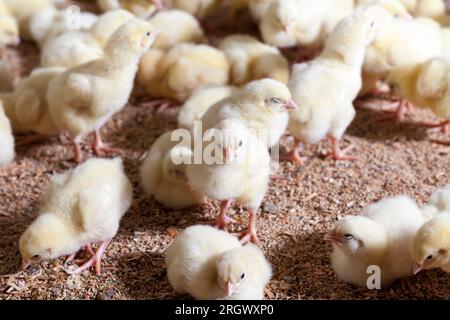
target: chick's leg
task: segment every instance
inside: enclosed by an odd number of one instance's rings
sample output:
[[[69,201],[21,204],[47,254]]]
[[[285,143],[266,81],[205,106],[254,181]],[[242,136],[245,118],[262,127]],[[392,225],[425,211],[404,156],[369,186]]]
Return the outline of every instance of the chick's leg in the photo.
[[[71,273],[75,274],[80,273],[89,268],[94,265],[96,272],[96,274],[99,275],[101,274],[101,260],[105,252],[107,247],[111,241],[111,239],[108,239],[103,242],[99,247],[93,256],[81,266]]]
[[[398,102],[398,106],[394,112],[390,111],[383,111],[388,114],[384,116],[377,120],[379,122],[384,121],[393,120],[398,123],[402,121],[403,121],[405,113],[409,108],[410,110],[412,106],[410,102],[404,99],[402,99]]]
[[[167,110],[173,107],[175,107],[179,105],[180,104],[176,101],[169,99],[157,99],[159,100],[155,100],[145,103],[144,106],[145,107],[155,108],[155,113],[158,114],[162,114]]]
[[[102,141],[100,133],[98,129],[97,128],[94,132],[94,139],[93,143],[92,148],[94,152],[97,156],[103,156],[108,153],[119,153],[120,151],[119,149],[115,148],[112,147]]]
[[[351,145],[343,150],[342,151],[339,145],[339,140],[333,137],[330,137],[333,146],[333,150],[327,157],[327,158],[337,160],[357,160],[357,157],[353,156],[345,155],[355,146]]]
[[[301,165],[305,165],[304,164],[307,159],[306,157],[301,157],[298,150],[301,143],[301,141],[295,138],[295,140],[293,148],[291,152],[287,155],[282,155],[280,156],[280,160],[284,160],[294,162],[292,163],[297,163]]]
[[[74,138],[76,139],[72,139],[72,144],[73,148],[74,158],[75,162],[80,163],[83,161],[82,151],[81,150],[79,138]]]
[[[150,0],[150,2],[154,4],[158,10],[162,10],[166,8],[167,6],[167,5],[164,0]]]
[[[219,229],[225,230],[227,229],[227,225],[231,223],[238,223],[238,221],[228,216],[227,213],[228,210],[233,201],[234,200],[229,199],[227,200],[221,201],[220,206],[220,212],[217,220],[214,225],[215,227]]]
[[[258,245],[259,245],[259,240],[257,236],[256,225],[257,215],[254,209],[248,209],[249,215],[249,222],[247,230],[240,234],[240,242],[244,244],[249,242],[250,241]]]
[[[445,134],[449,134],[450,132],[450,120],[445,120],[438,123],[428,122],[424,121],[419,123],[421,125],[427,127],[431,130],[437,130]]]

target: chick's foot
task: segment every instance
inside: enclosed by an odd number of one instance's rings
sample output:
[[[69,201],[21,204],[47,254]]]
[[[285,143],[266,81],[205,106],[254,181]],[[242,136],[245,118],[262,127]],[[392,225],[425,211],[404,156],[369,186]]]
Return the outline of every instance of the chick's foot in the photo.
[[[108,239],[103,242],[92,256],[91,258],[84,262],[84,264],[82,265],[74,271],[73,270],[72,274],[76,274],[81,273],[85,270],[93,266],[95,267],[95,270],[97,275],[101,275],[101,260],[106,250],[106,249],[111,241],[111,239]]]
[[[450,120],[446,120],[438,123],[428,122],[420,122],[419,124],[428,128],[429,128],[429,130],[437,131],[441,132],[445,134],[449,134],[450,132]]]
[[[104,156],[111,153],[120,153],[121,151],[120,149],[112,147],[108,144],[104,143],[101,139],[100,133],[97,129],[95,132],[94,130],[94,140],[92,146],[93,152],[94,150],[95,155],[100,156]]]
[[[144,104],[145,107],[155,108],[155,113],[158,114],[162,114],[169,109],[175,107],[179,105],[179,103],[173,100],[167,99],[160,99],[152,101],[151,101]]]
[[[302,165],[304,165],[308,158],[306,157],[301,157],[298,150],[296,149],[295,149],[290,152],[290,153],[286,155],[286,154],[280,156],[280,160],[283,160],[288,161]]]
[[[392,120],[398,123],[402,122],[404,118],[406,111],[410,109],[412,107],[410,102],[406,100],[403,99],[398,102],[398,105],[395,111],[385,111],[383,112],[387,114],[386,115],[378,119],[377,122],[392,121]]]
[[[353,156],[347,155],[348,152],[354,148],[353,144],[343,150],[342,151],[339,145],[339,140],[335,138],[330,138],[332,142],[333,146],[333,150],[329,155],[328,153],[327,159],[342,160],[346,160],[350,161],[359,159],[355,156]]]
[[[245,243],[251,242],[257,245],[260,245],[259,240],[257,236],[256,225],[256,218],[257,218],[255,210],[249,209],[249,222],[247,230],[241,233],[239,237],[242,244],[247,244]]]
[[[228,210],[233,201],[229,199],[230,200],[227,200],[221,201],[220,208],[220,212],[216,222],[212,224],[215,227],[222,230],[226,230],[229,223],[239,223],[239,221],[232,218],[227,215],[226,213]]]

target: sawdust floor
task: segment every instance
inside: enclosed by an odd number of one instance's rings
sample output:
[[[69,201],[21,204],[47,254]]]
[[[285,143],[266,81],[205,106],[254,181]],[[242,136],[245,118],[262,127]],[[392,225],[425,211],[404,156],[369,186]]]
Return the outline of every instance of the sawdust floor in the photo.
[[[274,276],[266,291],[266,299],[432,299],[450,298],[450,276],[440,271],[428,271],[407,279],[399,280],[387,289],[371,291],[344,284],[336,279],[329,262],[330,247],[322,240],[325,232],[343,215],[356,214],[366,205],[388,196],[407,194],[422,204],[436,188],[450,182],[450,149],[430,142],[426,131],[413,123],[430,118],[430,113],[415,110],[400,124],[376,121],[381,115],[381,101],[359,103],[356,117],[344,138],[344,144],[354,143],[355,147],[353,151],[360,159],[352,162],[337,162],[324,159],[329,143],[322,142],[315,151],[312,147],[304,152],[311,157],[304,166],[282,162],[278,172],[283,178],[272,181],[269,192],[264,200],[258,221],[258,230],[263,249],[273,266]],[[103,128],[104,139],[120,148],[127,172],[134,185],[134,204],[123,220],[119,232],[108,249],[104,261],[104,272],[100,277],[89,271],[73,277],[66,272],[72,266],[64,264],[64,259],[42,263],[14,276],[1,276],[16,273],[20,265],[18,239],[26,227],[37,216],[41,197],[48,184],[50,175],[74,167],[67,138],[63,136],[62,143],[56,138],[40,144],[18,148],[15,162],[0,172],[0,299],[165,299],[188,298],[174,293],[167,280],[164,265],[164,249],[171,240],[169,228],[182,229],[191,225],[214,219],[218,211],[218,204],[213,202],[186,210],[177,211],[165,209],[144,195],[139,185],[138,170],[141,156],[162,133],[176,127],[176,108],[160,116],[142,105],[151,99],[136,89],[128,105]],[[32,44],[23,44],[14,54],[25,75],[38,62],[38,52]],[[234,206],[232,215],[246,219],[246,211]],[[86,155],[90,155],[88,140],[83,148]],[[244,226],[233,226],[231,231],[238,232]],[[286,137],[281,145],[291,145],[290,139]]]

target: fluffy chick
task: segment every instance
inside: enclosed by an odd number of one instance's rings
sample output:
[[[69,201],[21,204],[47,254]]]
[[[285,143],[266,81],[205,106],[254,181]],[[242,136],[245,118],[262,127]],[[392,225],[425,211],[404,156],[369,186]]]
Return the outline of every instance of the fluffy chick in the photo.
[[[190,129],[194,127],[195,121],[200,121],[203,116],[211,106],[225,98],[226,98],[238,91],[237,87],[231,86],[206,85],[193,92],[189,99],[182,105],[178,117],[178,125],[182,128]]]
[[[366,287],[368,277],[367,268],[372,265],[377,265],[381,270],[381,284],[384,288],[395,280],[412,274],[413,263],[410,252],[414,236],[425,221],[421,211],[413,200],[405,196],[400,196],[393,198],[385,199],[369,206],[363,210],[359,216],[347,216],[338,221],[334,229],[325,235],[325,240],[331,242],[333,246],[333,251],[331,255],[331,262],[333,270],[341,281],[362,287]]]
[[[264,256],[262,250],[252,244],[242,246],[235,237],[225,232],[206,226],[197,225],[185,229],[174,241],[168,249],[165,256],[165,261],[169,282],[177,293],[188,293],[196,299],[258,300],[262,300],[264,296],[264,289],[270,280],[272,273],[271,266]]]
[[[253,18],[256,22],[260,22],[263,18],[267,10],[271,4],[271,3],[275,1],[276,0],[249,0],[249,9],[251,14]]]
[[[7,118],[5,114],[2,100],[0,98],[0,151],[1,149],[0,156],[0,168],[8,164],[13,160],[15,156],[14,145],[14,139],[10,122],[8,118]]]
[[[263,43],[251,36],[243,35],[232,35],[223,39],[218,48],[224,52],[231,63],[231,83],[239,86],[244,85],[250,81],[265,78],[271,78],[282,82],[287,83],[289,79],[289,64],[286,58],[280,52],[277,48]]]
[[[155,48],[166,50],[181,42],[198,43],[204,40],[204,33],[197,19],[191,14],[181,10],[167,10],[163,11],[160,11],[153,16],[149,21],[156,29],[161,31],[153,46]]]
[[[149,50],[144,56],[140,64],[139,77],[140,82],[152,96],[173,99],[181,102],[187,100],[193,91],[206,84],[224,85],[228,83],[230,65],[224,53],[219,50],[207,45],[199,45],[187,43],[179,43],[165,53],[162,50],[156,49]]]
[[[153,15],[157,11],[156,1],[148,0],[97,0],[98,5],[102,11],[106,12],[111,10],[124,9],[132,13],[136,16],[141,18],[146,19]]]
[[[295,137],[297,142],[290,156],[290,160],[302,163],[303,159],[298,155],[297,146],[301,141],[314,144],[318,142],[328,135],[333,144],[333,150],[329,155],[337,160],[351,160],[356,158],[345,155],[346,151],[339,148],[339,141],[356,114],[353,103],[362,85],[361,76],[361,69],[366,49],[373,39],[375,31],[375,20],[372,15],[371,7],[366,10],[359,11],[341,21],[327,39],[324,50],[318,58],[310,62],[295,65],[289,85],[294,100],[300,108],[289,112],[289,131]],[[324,87],[329,89],[324,91]]]
[[[73,140],[75,159],[81,161],[81,152],[79,144],[82,138],[89,133],[94,132],[94,151],[98,156],[109,150],[101,141],[99,131],[106,121],[125,106],[131,93],[139,61],[155,40],[156,34],[150,24],[142,20],[134,19],[122,25],[111,37],[105,49],[105,57],[100,59],[69,69],[51,80],[47,95],[50,112],[55,123],[59,128],[68,132]]]
[[[201,19],[205,18],[208,15],[216,11],[220,7],[221,1],[217,0],[172,0],[173,7],[190,13]]]
[[[234,198],[241,205],[247,208],[249,213],[249,222],[247,231],[242,234],[244,243],[249,240],[258,242],[256,231],[256,219],[258,210],[267,190],[270,172],[270,156],[265,145],[258,139],[254,132],[248,129],[244,122],[237,119],[223,120],[214,128],[205,132],[202,137],[204,153],[202,159],[187,167],[188,182],[192,189],[212,199],[221,201],[221,207],[217,224],[218,228],[225,228],[231,220],[226,213]]]
[[[10,45],[15,46],[20,44],[19,29],[18,24],[16,20],[13,16],[3,15],[5,14],[0,14],[0,47],[8,46]]]
[[[194,192],[187,183],[186,168],[193,160],[193,153],[189,144],[180,145],[176,136],[172,139],[174,131],[170,131],[159,137],[150,149],[140,169],[141,183],[146,193],[153,196],[159,202],[169,208],[179,209],[184,208],[204,202],[204,196],[198,192]]]
[[[415,263],[413,269],[414,275],[423,270],[435,268],[440,268],[446,272],[450,272],[450,212],[446,212],[438,215],[423,225],[419,230],[415,236],[413,244],[412,255]]]
[[[109,11],[99,16],[98,20],[94,23],[92,27],[89,31],[90,35],[92,35],[101,47],[104,48],[107,44],[109,40],[116,30],[126,22],[134,18],[133,14],[125,10],[120,9],[116,10]]]
[[[59,130],[54,123],[50,114],[46,98],[49,82],[55,77],[66,70],[63,68],[43,68],[41,69],[35,69],[30,75],[19,82],[14,92],[14,99],[15,103],[13,112],[8,112],[8,116],[13,120],[13,132],[27,132],[31,131],[41,135],[52,135],[57,134]]]
[[[285,84],[273,79],[263,79],[251,82],[229,97],[222,100],[211,106],[201,119],[203,128],[205,130],[212,128],[227,119],[238,119],[246,123],[249,128],[255,131],[261,141],[268,147],[272,147],[276,145],[285,131],[289,120],[287,110],[298,108],[292,99],[291,93]]]
[[[73,273],[81,272],[94,265],[98,275],[101,271],[101,259],[108,245],[117,232],[121,218],[131,205],[132,197],[132,186],[124,172],[121,158],[116,158],[111,160],[101,159],[91,159],[76,168],[54,176],[52,178],[43,200],[44,204],[37,219],[29,226],[21,237],[19,243],[24,268],[33,263],[57,258],[61,256],[75,254],[84,247],[96,242],[102,242],[95,254]]]

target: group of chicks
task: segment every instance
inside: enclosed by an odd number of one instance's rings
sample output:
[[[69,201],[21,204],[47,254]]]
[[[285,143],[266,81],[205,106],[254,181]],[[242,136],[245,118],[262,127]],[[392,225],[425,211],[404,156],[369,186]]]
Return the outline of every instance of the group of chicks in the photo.
[[[181,209],[204,202],[207,198],[220,201],[219,216],[213,226],[199,225],[187,228],[169,246],[166,253],[167,272],[170,283],[177,292],[189,294],[198,299],[262,299],[264,290],[271,277],[271,267],[259,246],[256,227],[258,210],[267,191],[272,171],[270,149],[275,148],[287,130],[296,142],[286,160],[303,163],[299,150],[301,144],[315,144],[328,137],[333,145],[328,157],[338,160],[357,159],[340,147],[340,140],[355,116],[354,100],[367,94],[380,95],[380,82],[387,81],[399,106],[394,115],[399,121],[408,103],[430,109],[445,120],[424,125],[448,131],[450,115],[448,71],[450,67],[450,32],[444,0],[418,0],[233,0],[227,1],[230,19],[248,9],[259,26],[262,40],[246,34],[228,35],[215,46],[210,45],[202,27],[210,14],[225,10],[222,0],[172,0],[171,6],[164,1],[124,0],[99,0],[98,5],[105,12],[101,15],[60,9],[51,0],[25,1],[0,0],[0,46],[18,45],[21,39],[35,41],[41,51],[41,67],[20,80],[4,49],[0,63],[0,165],[6,165],[14,159],[14,147],[67,132],[71,138],[75,160],[80,163],[84,160],[80,145],[87,135],[93,133],[92,149],[98,157],[117,151],[102,141],[100,131],[103,125],[127,104],[136,80],[152,97],[161,99],[148,104],[159,107],[160,112],[175,104],[182,104],[178,117],[179,128],[161,135],[145,155],[140,172],[142,186],[146,193],[168,208]],[[339,280],[366,287],[368,265],[380,266],[383,286],[423,269],[439,267],[450,272],[450,185],[434,193],[426,207],[419,208],[413,200],[403,196],[383,200],[366,208],[359,216],[344,217],[324,238],[333,243],[332,266]],[[119,158],[109,159],[93,158],[70,170],[52,177],[38,217],[23,234],[19,244],[24,266],[65,255],[79,265],[74,274],[92,267],[100,274],[102,256],[118,230],[120,221],[132,202],[132,188]],[[227,225],[236,221],[226,214],[234,200],[249,212],[248,226],[239,238],[226,232]],[[224,162],[195,161],[198,137],[201,149],[209,149]],[[279,49],[299,47],[293,67]],[[194,137],[181,143],[175,138],[183,132]],[[68,21],[74,14],[77,26],[76,31]],[[101,242],[94,253],[91,243]],[[29,135],[14,138],[12,133]],[[82,252],[86,259],[77,259]]]

